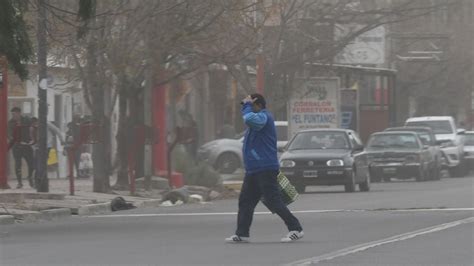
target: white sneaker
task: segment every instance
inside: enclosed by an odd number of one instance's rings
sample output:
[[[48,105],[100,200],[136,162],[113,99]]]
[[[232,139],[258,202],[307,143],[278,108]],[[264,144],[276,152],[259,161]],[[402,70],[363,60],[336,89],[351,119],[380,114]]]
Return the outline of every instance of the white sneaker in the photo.
[[[300,239],[303,238],[304,234],[303,231],[290,231],[287,235],[287,236],[282,238],[281,241],[281,242],[286,243],[295,241]]]
[[[235,235],[233,235],[229,237],[224,240],[228,243],[248,243],[249,241],[249,237],[243,237]]]

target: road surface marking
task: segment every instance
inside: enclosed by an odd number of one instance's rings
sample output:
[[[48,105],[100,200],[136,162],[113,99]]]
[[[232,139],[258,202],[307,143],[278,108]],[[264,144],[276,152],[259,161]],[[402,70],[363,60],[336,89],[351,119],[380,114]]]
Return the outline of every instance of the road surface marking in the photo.
[[[422,208],[418,209],[414,208],[415,209],[379,209],[367,210],[361,209],[347,210],[343,209],[323,210],[301,210],[291,211],[295,214],[314,213],[326,213],[349,212],[425,212],[436,211],[440,212],[459,211],[474,211],[474,208]],[[180,216],[222,216],[237,215],[237,212],[213,212],[209,213],[191,212],[189,213],[166,213],[144,214],[121,214],[99,215],[84,216],[84,217],[95,218],[106,218],[129,217],[157,217]],[[255,212],[254,215],[265,215],[272,214],[271,212]]]
[[[470,217],[465,219],[438,225],[407,233],[402,234],[380,240],[361,244],[340,250],[319,256],[307,259],[301,260],[287,264],[289,266],[301,266],[314,265],[320,262],[328,261],[337,258],[365,251],[365,250],[383,245],[401,241],[410,239],[419,236],[432,233],[437,232],[461,225],[470,223],[474,223],[474,217]]]

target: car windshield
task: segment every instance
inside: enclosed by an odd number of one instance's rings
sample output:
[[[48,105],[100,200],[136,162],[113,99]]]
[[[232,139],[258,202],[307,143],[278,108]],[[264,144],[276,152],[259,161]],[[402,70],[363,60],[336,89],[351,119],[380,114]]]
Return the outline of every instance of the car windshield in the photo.
[[[472,146],[474,146],[474,134],[466,134],[465,137],[465,145]]]
[[[309,132],[301,132],[297,134],[290,144],[288,150],[299,150],[322,149],[349,149],[350,147],[346,134],[343,132],[321,131],[313,131]]]
[[[407,122],[406,126],[417,126],[428,127],[432,129],[435,134],[452,134],[453,130],[449,121],[443,120],[440,120],[436,121],[417,121]]]
[[[409,134],[382,134],[378,135],[373,135],[369,141],[368,150],[381,149],[395,148],[400,149],[416,149],[420,148],[420,146],[415,135]]]

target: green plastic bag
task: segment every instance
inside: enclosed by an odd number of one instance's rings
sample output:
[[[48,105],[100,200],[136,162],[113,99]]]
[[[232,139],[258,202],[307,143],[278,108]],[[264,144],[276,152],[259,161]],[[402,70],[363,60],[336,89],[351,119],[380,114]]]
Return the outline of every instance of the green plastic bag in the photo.
[[[291,204],[293,202],[298,198],[299,194],[296,190],[296,189],[290,182],[286,176],[281,172],[280,171],[277,177],[277,181],[279,185],[282,198],[283,202],[287,205]],[[270,208],[269,207],[264,198],[262,197],[261,202],[273,213],[275,212]]]

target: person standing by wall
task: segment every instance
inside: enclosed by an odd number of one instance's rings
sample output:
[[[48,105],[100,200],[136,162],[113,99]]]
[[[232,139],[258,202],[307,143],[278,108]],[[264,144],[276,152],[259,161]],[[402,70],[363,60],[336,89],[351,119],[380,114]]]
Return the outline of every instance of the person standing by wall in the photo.
[[[244,138],[243,151],[245,170],[245,175],[239,199],[239,208],[237,222],[237,228],[235,234],[226,239],[226,242],[232,243],[249,242],[249,231],[252,221],[255,207],[263,196],[266,202],[266,206],[273,212],[277,214],[285,223],[289,231],[287,235],[280,240],[283,242],[291,242],[302,238],[304,234],[299,220],[294,216],[283,202],[277,179],[279,171],[279,163],[277,155],[277,141],[275,125],[273,117],[266,109],[266,102],[263,96],[257,93],[248,96],[242,102],[242,113],[243,119],[248,128]]]
[[[8,124],[8,132],[9,140],[10,141],[15,163],[15,171],[18,183],[17,188],[23,188],[22,177],[22,159],[25,159],[28,169],[28,174],[27,178],[31,187],[34,187],[35,185],[33,181],[34,163],[34,159],[33,150],[31,144],[32,139],[31,138],[30,129],[31,123],[30,119],[22,115],[22,111],[19,107],[15,107],[11,109],[11,113],[12,117]]]

